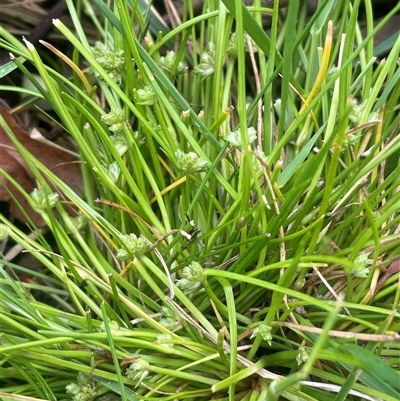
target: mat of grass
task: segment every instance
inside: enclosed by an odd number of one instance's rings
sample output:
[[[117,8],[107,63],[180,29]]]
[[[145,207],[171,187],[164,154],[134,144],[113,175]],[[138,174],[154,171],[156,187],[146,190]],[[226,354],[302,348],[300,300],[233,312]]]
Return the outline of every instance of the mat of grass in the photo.
[[[35,46],[1,30],[0,46],[13,54],[13,61],[2,68],[3,75],[18,67],[37,88],[36,100],[45,99],[50,107],[49,117],[64,128],[77,144],[84,185],[79,195],[22,147],[2,117],[0,122],[36,179],[38,190],[25,196],[44,220],[56,243],[52,245],[27,215],[29,231],[0,215],[1,235],[36,257],[43,267],[38,272],[14,263],[4,254],[0,274],[1,345],[0,394],[3,400],[252,400],[398,400],[400,396],[399,351],[400,157],[400,70],[398,66],[400,38],[396,39],[385,60],[376,60],[373,37],[400,9],[399,4],[374,28],[371,1],[365,0],[367,35],[362,37],[357,18],[361,1],[320,1],[315,14],[307,17],[306,2],[291,0],[286,10],[262,7],[260,0],[245,8],[240,0],[205,1],[203,12],[195,18],[190,0],[184,2],[182,24],[169,30],[143,2],[117,0],[113,2],[66,0],[74,28],[73,32],[59,19],[53,24],[73,49],[70,55],[43,41]],[[98,30],[98,43],[89,42],[80,22],[84,13]],[[268,36],[261,25],[264,13],[273,17]],[[65,202],[79,210],[78,217],[71,217],[64,208]],[[53,195],[55,186],[66,202]],[[25,87],[1,89],[26,92]],[[43,45],[54,54],[43,53]],[[45,84],[40,85],[33,70]]]

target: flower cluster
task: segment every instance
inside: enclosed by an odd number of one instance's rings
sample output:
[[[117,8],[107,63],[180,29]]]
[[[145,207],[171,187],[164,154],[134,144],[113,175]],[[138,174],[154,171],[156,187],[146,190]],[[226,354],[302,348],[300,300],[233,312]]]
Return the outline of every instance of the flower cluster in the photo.
[[[108,175],[114,184],[115,183],[116,183],[120,175],[120,169],[117,163],[116,162],[112,162],[112,163],[105,167],[105,169]]]
[[[137,104],[140,105],[153,105],[156,99],[155,96],[153,89],[150,85],[147,85],[143,87],[136,90],[135,89],[137,100]]]
[[[196,262],[192,262],[191,264],[187,266],[182,270],[182,276],[184,277],[176,282],[177,286],[186,294],[191,294],[195,292],[202,284],[203,278],[203,269],[200,264]]]
[[[175,152],[175,156],[177,160],[177,164],[179,168],[187,174],[192,174],[204,171],[209,167],[209,162],[203,158],[198,156],[197,154],[193,152],[185,153],[179,149]]]
[[[171,331],[175,331],[181,329],[183,325],[180,317],[176,311],[167,307],[163,306],[161,309],[162,317],[159,322],[162,326]]]
[[[194,73],[198,74],[205,78],[214,73],[215,55],[215,45],[213,42],[209,42],[207,51],[201,54],[200,58],[200,62],[194,69]]]
[[[82,233],[88,222],[88,220],[86,216],[80,213],[77,216],[69,218],[69,224],[65,227],[67,234],[74,236],[78,235],[76,234],[78,233]]]
[[[150,369],[150,365],[146,360],[142,358],[137,358],[134,362],[130,364],[126,371],[126,376],[132,380],[137,382],[135,386],[135,387],[139,386],[142,381],[146,378],[148,374]]]
[[[77,383],[72,383],[66,386],[66,392],[72,395],[73,401],[90,401],[94,399],[98,394],[96,382],[94,380],[80,372],[77,378]]]
[[[370,265],[372,260],[368,259],[368,255],[364,253],[361,253],[355,258],[354,263],[354,267],[352,271],[352,275],[356,277],[362,278],[366,278],[370,270],[369,264]]]
[[[237,45],[237,37],[236,32],[233,32],[230,37],[229,40],[227,50],[227,54],[228,54],[233,57],[236,58],[238,54]]]
[[[124,260],[133,259],[136,255],[136,257],[144,254],[148,250],[149,246],[145,239],[141,237],[137,237],[136,235],[131,233],[127,235],[120,235],[120,241],[125,245],[117,251],[116,256],[119,260],[124,261]]]
[[[97,62],[101,65],[110,77],[116,82],[120,82],[122,73],[125,67],[125,60],[123,56],[123,51],[119,50],[115,51],[111,49],[106,45],[100,42],[96,42],[95,47],[92,48],[92,50]],[[96,70],[92,70],[96,77],[100,77],[100,75]]]
[[[299,366],[307,361],[310,354],[310,350],[301,345],[300,345],[298,349],[298,353],[296,357],[296,361]]]
[[[230,37],[227,49],[227,53],[232,56],[236,58],[238,53],[237,46],[237,33],[233,32]],[[253,39],[249,39],[251,40],[251,49],[249,48],[249,44],[247,38],[245,38],[244,43],[244,49],[246,52],[250,52],[250,51],[254,53],[258,52],[258,48],[256,44]]]
[[[225,138],[227,142],[231,143],[233,146],[237,147],[242,148],[242,143],[240,127],[234,131],[229,133]],[[248,143],[250,144],[256,140],[257,138],[257,132],[254,127],[250,127],[247,129]]]
[[[117,151],[120,156],[124,155],[128,149],[128,143],[125,137],[122,133],[118,132],[117,131],[114,135],[110,136],[110,138]]]
[[[31,198],[33,205],[32,205],[34,209],[38,212],[42,212],[48,209],[49,208],[53,208],[58,201],[60,196],[56,193],[48,193],[45,189],[41,189],[35,188],[31,194]]]
[[[105,123],[109,128],[108,129],[113,132],[116,133],[122,132],[126,124],[125,113],[123,109],[114,107],[111,107],[111,111],[108,113],[101,116],[101,121]]]
[[[353,124],[356,127],[366,122],[380,121],[379,120],[379,112],[373,112],[369,114],[367,121],[363,121],[363,116],[366,104],[367,104],[367,100],[360,104],[359,105],[357,99],[352,99],[351,106],[351,110],[349,115],[349,119]]]
[[[362,134],[359,130],[359,132],[349,135],[343,140],[342,145],[342,153],[347,147],[351,146],[355,146],[359,141],[362,135]]]
[[[254,338],[259,335],[261,335],[262,339],[268,343],[271,347],[272,336],[271,331],[272,327],[265,323],[261,323],[253,332],[250,338]]]
[[[161,56],[158,62],[159,65],[170,71],[172,71],[176,60],[176,55],[174,51],[167,51],[166,55],[165,56]],[[184,62],[180,61],[178,64],[177,70],[180,74],[181,73],[187,70],[187,67]]]

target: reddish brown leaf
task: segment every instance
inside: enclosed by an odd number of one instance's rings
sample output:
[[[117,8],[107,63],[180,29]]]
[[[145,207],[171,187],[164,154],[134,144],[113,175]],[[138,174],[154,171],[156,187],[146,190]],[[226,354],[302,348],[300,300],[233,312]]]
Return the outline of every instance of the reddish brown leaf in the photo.
[[[0,112],[4,119],[19,141],[27,150],[75,191],[79,191],[82,186],[82,179],[80,171],[77,165],[74,161],[71,155],[44,142],[38,141],[30,138],[28,133],[20,127],[6,108],[0,105]],[[36,183],[32,173],[14,146],[4,129],[0,126],[0,167],[11,176],[27,193],[31,193],[36,186]],[[11,217],[26,223],[24,214],[18,204],[18,202],[35,224],[39,227],[44,227],[44,222],[42,217],[31,208],[28,201],[25,198],[11,182],[2,174],[0,174],[0,201],[8,203]],[[73,212],[71,208],[68,212]]]
[[[388,279],[393,275],[400,272],[400,257],[394,259],[386,271],[383,275],[378,282],[374,291],[374,294],[376,294]]]

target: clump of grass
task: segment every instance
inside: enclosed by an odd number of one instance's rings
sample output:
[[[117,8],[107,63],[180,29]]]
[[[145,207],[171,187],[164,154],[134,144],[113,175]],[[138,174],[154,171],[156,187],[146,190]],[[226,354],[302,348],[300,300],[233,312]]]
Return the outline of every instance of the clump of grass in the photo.
[[[1,215],[2,230],[44,265],[41,272],[31,272],[4,259],[1,275],[1,356],[2,398],[11,400],[16,395],[46,400],[70,399],[79,400],[294,400],[399,399],[399,268],[399,151],[399,38],[383,61],[374,60],[373,38],[381,25],[373,28],[370,1],[365,1],[368,26],[367,36],[362,38],[357,21],[359,3],[323,1],[310,20],[306,15],[306,5],[292,0],[284,17],[277,8],[262,8],[259,1],[246,9],[240,1],[205,2],[202,15],[194,17],[191,2],[185,2],[182,25],[161,34],[150,9],[118,0],[113,5],[84,2],[99,33],[98,44],[89,43],[79,21],[79,4],[67,1],[75,33],[58,20],[53,23],[74,49],[71,58],[42,41],[70,71],[66,77],[56,63],[45,64],[38,48],[2,32],[1,46],[14,54],[14,64],[34,82],[40,98],[50,103],[56,120],[72,136],[79,150],[84,183],[82,194],[76,194],[55,175],[14,142],[38,181],[42,195],[40,211],[58,246],[56,251],[33,225],[31,237]],[[72,218],[57,201],[53,206],[46,200],[52,191],[48,179],[81,214]],[[269,37],[261,27],[263,12],[273,17]],[[21,282],[15,277],[20,273],[32,275],[30,282]],[[46,86],[40,86],[31,73],[33,66]],[[2,118],[5,131],[14,137]],[[386,20],[399,10],[397,5]]]

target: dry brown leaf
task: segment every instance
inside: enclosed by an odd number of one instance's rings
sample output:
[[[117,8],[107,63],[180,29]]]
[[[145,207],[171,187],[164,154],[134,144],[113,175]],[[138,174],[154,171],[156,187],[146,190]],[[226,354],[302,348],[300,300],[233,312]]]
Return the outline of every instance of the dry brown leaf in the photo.
[[[386,271],[383,275],[378,282],[374,291],[374,296],[390,277],[395,274],[400,272],[400,257],[399,257],[395,259],[394,259]]]
[[[4,119],[19,141],[27,150],[76,192],[79,192],[82,186],[82,177],[79,168],[71,155],[44,142],[32,139],[26,131],[21,128],[6,108],[0,105],[0,112]],[[4,129],[0,126],[0,168],[9,174],[27,193],[31,193],[37,185],[33,175],[21,156],[14,146]],[[0,202],[8,202],[10,217],[14,218],[22,222],[26,222],[26,218],[20,207],[30,216],[34,224],[42,228],[45,224],[42,218],[38,213],[34,212],[29,203],[16,187],[2,174],[0,174]],[[68,212],[73,213],[71,207]]]

